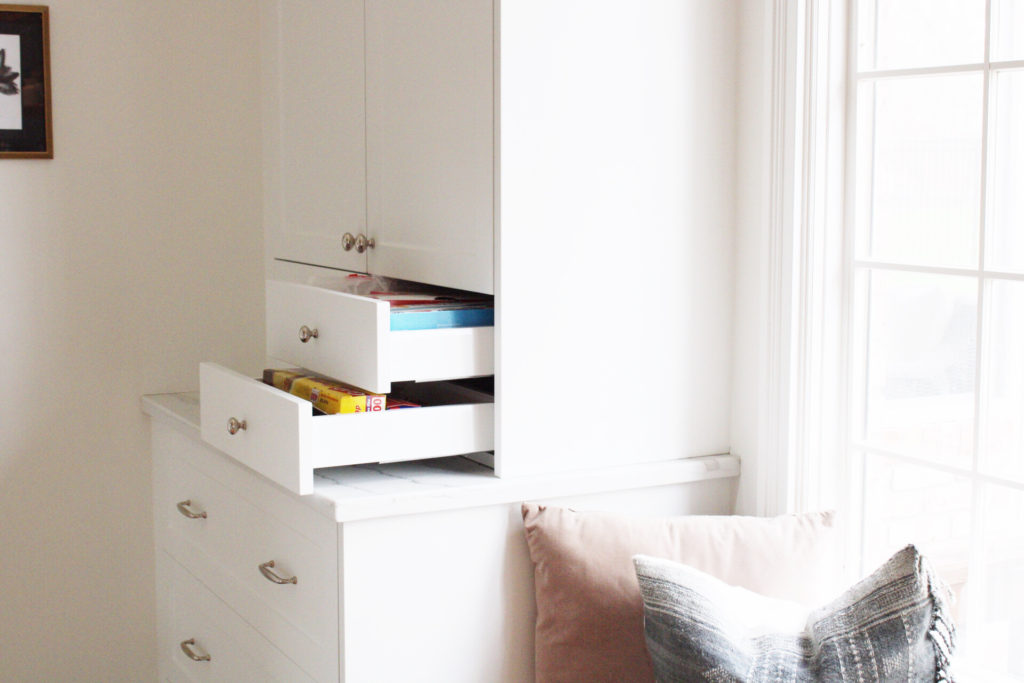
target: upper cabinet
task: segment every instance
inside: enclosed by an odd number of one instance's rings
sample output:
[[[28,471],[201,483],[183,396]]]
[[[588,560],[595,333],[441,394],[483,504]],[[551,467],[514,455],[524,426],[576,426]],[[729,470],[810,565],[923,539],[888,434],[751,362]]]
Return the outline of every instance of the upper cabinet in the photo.
[[[493,294],[494,175],[494,10],[491,0],[366,0],[366,65],[368,234],[377,242],[369,257],[369,272]]]
[[[270,257],[487,293],[494,293],[494,8],[491,0],[347,0],[326,2],[264,1],[264,40],[274,47],[265,55],[267,216]]]
[[[366,219],[363,0],[333,0],[324,3],[305,0],[265,0],[262,4],[263,34],[264,152],[265,218],[269,257],[356,271],[366,271],[366,255],[344,247],[343,236],[347,233],[355,236],[365,233]]]
[[[553,0],[263,0],[268,48],[265,52],[269,253],[282,281],[312,285],[315,271],[284,260],[376,274],[498,295],[493,369],[495,376],[495,471],[502,476],[633,464],[730,451],[733,322],[750,312],[732,308],[735,277],[756,277],[756,269],[738,269],[734,222],[746,205],[736,193],[738,174],[753,172],[736,164],[737,111],[749,104],[737,65],[741,3],[736,0],[704,0],[604,3]],[[409,332],[367,336],[336,326],[337,319],[297,307],[287,296],[268,338],[302,362],[332,363],[343,381],[355,376],[348,363],[366,364],[343,342],[373,339],[375,381],[451,378],[395,370],[394,361],[414,355],[383,348]],[[299,335],[304,326],[322,335],[306,344]],[[414,349],[430,358],[438,353],[419,341]],[[338,343],[329,362],[317,348]],[[467,359],[488,346],[474,341]]]

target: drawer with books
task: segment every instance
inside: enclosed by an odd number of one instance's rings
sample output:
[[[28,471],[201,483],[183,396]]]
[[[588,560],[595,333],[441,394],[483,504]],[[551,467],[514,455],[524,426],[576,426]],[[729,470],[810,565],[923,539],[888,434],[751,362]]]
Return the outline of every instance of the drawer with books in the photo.
[[[493,393],[475,386],[479,382],[421,382],[395,383],[386,398],[416,404],[414,408],[342,414],[320,414],[308,400],[213,363],[200,364],[200,429],[203,440],[287,489],[301,495],[313,493],[313,469],[353,464],[414,460],[492,450],[494,446],[494,416]]]
[[[445,380],[494,374],[494,351],[493,300],[441,301],[433,308],[424,294],[411,294],[408,299],[388,292],[353,293],[342,291],[347,281],[339,277],[336,284],[325,286],[332,281],[322,280],[319,286],[275,280],[266,282],[267,350],[270,356],[376,393],[390,393],[392,382]]]

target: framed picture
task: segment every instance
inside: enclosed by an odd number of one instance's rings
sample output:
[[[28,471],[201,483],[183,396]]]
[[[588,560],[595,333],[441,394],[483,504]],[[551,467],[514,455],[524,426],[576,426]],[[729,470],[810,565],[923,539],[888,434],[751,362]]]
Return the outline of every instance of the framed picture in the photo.
[[[53,158],[49,52],[48,7],[35,5],[18,5],[0,4],[0,158]]]

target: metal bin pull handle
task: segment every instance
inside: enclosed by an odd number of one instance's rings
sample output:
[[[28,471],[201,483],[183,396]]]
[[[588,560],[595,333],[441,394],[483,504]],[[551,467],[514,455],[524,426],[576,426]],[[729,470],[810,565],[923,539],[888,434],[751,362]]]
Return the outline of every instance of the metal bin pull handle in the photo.
[[[180,642],[180,648],[191,660],[199,662],[206,662],[211,661],[211,656],[208,654],[198,655],[192,648],[195,644],[195,639],[193,638]]]
[[[183,501],[177,503],[177,509],[181,514],[190,519],[206,519],[207,515],[206,511],[201,511],[197,512],[191,509],[192,502],[190,499]]]
[[[259,565],[259,569],[265,578],[276,584],[297,584],[297,577],[293,576],[288,578],[283,577],[274,572],[275,562],[272,560]]]

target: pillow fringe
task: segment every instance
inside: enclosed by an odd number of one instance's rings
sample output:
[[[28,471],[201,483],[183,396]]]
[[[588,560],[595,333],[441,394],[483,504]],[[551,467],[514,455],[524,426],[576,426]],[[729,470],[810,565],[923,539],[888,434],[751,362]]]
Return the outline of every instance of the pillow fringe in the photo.
[[[948,588],[941,580],[937,580],[929,562],[919,553],[918,560],[921,566],[922,573],[926,578],[928,585],[928,592],[933,605],[931,625],[927,634],[935,653],[936,673],[935,677],[936,683],[954,683],[953,675],[951,669],[951,654],[955,646],[956,630],[950,611],[951,596]]]

